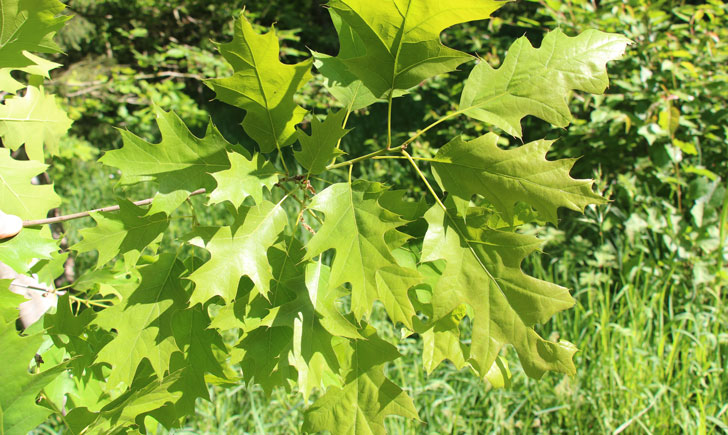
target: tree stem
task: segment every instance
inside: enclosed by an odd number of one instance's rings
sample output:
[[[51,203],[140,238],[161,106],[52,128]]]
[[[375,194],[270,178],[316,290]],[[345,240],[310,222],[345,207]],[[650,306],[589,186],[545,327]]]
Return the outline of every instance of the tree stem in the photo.
[[[387,144],[386,149],[389,150],[392,144],[392,116],[393,94],[393,89],[390,90],[388,105],[387,128]]]
[[[51,218],[26,221],[23,222],[23,227],[37,226],[57,223],[82,218],[90,216],[90,213],[101,212],[112,212],[117,211],[121,208],[119,205],[115,205],[72,214],[59,216]],[[149,198],[132,203],[135,205],[140,206],[150,204],[153,200],[153,198]],[[206,193],[206,189],[202,188],[192,192],[188,195],[190,197]]]

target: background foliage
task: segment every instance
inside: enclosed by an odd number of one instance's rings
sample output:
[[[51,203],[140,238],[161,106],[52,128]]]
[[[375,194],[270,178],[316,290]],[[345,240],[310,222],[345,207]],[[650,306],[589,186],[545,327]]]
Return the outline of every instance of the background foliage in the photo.
[[[537,383],[515,368],[509,389],[492,390],[466,372],[442,365],[428,377],[421,374],[418,337],[405,340],[398,347],[405,357],[386,369],[390,378],[410,389],[425,425],[393,419],[386,422],[393,431],[466,431],[628,431],[671,432],[728,431],[728,400],[724,374],[728,367],[725,298],[726,149],[728,82],[726,5],[722,1],[519,1],[505,6],[488,22],[456,27],[443,38],[449,46],[477,54],[497,67],[512,39],[525,33],[536,47],[548,28],[559,27],[569,36],[590,28],[619,33],[635,41],[622,61],[610,66],[611,85],[606,96],[575,95],[570,108],[576,121],[564,132],[528,117],[524,121],[524,143],[546,136],[558,139],[548,157],[581,157],[571,174],[577,178],[597,177],[610,204],[588,208],[585,216],[561,211],[559,228],[531,229],[549,241],[543,258],[529,258],[523,266],[529,273],[570,288],[578,306],[556,317],[541,330],[543,337],[569,337],[581,351],[575,356],[576,377],[549,375]],[[314,0],[293,2],[135,1],[68,1],[73,18],[56,39],[67,55],[53,59],[66,66],[53,75],[48,88],[61,97],[75,123],[61,148],[63,158],[48,171],[63,201],[63,213],[94,208],[113,196],[113,173],[92,163],[100,152],[120,147],[120,136],[110,125],[126,128],[154,144],[159,138],[150,102],[176,112],[200,136],[207,125],[207,111],[228,141],[254,149],[239,125],[242,112],[209,100],[214,96],[198,79],[226,76],[230,73],[210,41],[230,41],[232,12],[246,6],[259,31],[275,22],[280,34],[285,63],[295,63],[308,55],[301,40],[323,52],[336,53],[337,42],[326,11]],[[197,414],[183,426],[192,432],[285,432],[299,429],[304,405],[299,397],[274,389],[271,400],[256,389],[212,387],[213,403],[197,401]],[[400,139],[417,128],[420,120],[456,108],[466,70],[428,81],[393,136]],[[372,106],[368,126],[353,130],[345,152],[361,155],[386,137],[384,107]],[[462,130],[469,140],[485,132],[482,123],[462,119],[418,142],[418,154],[426,157]],[[330,104],[321,91],[322,83],[312,82],[304,90],[300,103],[323,111]],[[370,168],[368,176],[390,178],[394,184],[413,176],[407,168],[384,164]],[[379,308],[374,313],[377,327],[389,340],[399,336]],[[68,223],[69,245],[81,240],[76,230],[88,224]],[[76,271],[79,275],[97,260],[89,256],[77,260]],[[62,425],[51,419],[37,430],[54,433]],[[370,141],[358,140],[361,130],[373,135]],[[208,216],[211,225],[224,217]]]

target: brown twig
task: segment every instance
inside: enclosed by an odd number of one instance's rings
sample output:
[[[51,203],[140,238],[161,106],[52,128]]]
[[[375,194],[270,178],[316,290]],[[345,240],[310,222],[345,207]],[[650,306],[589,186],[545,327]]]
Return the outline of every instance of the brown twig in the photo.
[[[118,205],[101,208],[82,212],[50,218],[44,219],[25,221],[23,223],[23,227],[37,226],[51,224],[87,217],[94,212],[109,212],[118,211],[121,207]],[[153,201],[153,197],[138,201],[132,203],[135,205],[140,206],[149,204]],[[202,188],[191,192],[189,197],[206,193],[206,189]]]

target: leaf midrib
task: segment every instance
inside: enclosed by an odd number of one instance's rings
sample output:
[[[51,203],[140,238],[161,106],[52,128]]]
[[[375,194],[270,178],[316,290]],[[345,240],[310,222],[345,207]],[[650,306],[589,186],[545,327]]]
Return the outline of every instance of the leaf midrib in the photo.
[[[258,69],[258,63],[253,48],[249,45],[252,63],[235,52],[231,52],[242,61],[250,66],[254,71],[256,79],[258,82],[259,88],[264,101],[266,114],[268,119],[275,144],[276,149],[280,150],[280,144],[278,138],[278,133],[275,127],[271,114],[270,106],[263,83],[263,82]],[[247,38],[243,29],[243,36],[247,44]]]

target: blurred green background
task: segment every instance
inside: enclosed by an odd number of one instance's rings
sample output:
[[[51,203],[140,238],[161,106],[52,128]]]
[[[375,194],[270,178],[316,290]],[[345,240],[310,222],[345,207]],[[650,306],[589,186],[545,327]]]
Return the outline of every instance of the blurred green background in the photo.
[[[548,158],[579,157],[571,176],[598,179],[598,189],[612,200],[605,206],[588,208],[585,215],[562,210],[559,227],[526,228],[547,241],[543,255],[526,259],[527,272],[570,288],[578,304],[539,329],[545,337],[562,337],[578,345],[576,377],[548,374],[540,381],[529,379],[516,367],[510,388],[493,390],[467,372],[443,365],[427,378],[420,364],[421,343],[416,336],[397,342],[404,357],[388,368],[390,377],[415,397],[422,423],[388,419],[390,433],[728,433],[728,314],[725,307],[728,144],[728,5],[721,1],[521,0],[504,5],[491,20],[452,28],[443,33],[443,41],[497,67],[514,39],[525,35],[536,46],[548,30],[559,27],[570,36],[589,28],[624,34],[634,42],[621,61],[609,63],[610,87],[604,96],[574,94],[570,104],[575,120],[565,131],[531,118],[524,119],[524,142],[545,137],[558,139]],[[116,174],[94,162],[105,151],[122,146],[117,126],[155,143],[159,138],[150,104],[177,112],[195,133],[201,134],[210,115],[229,141],[253,148],[240,125],[244,113],[217,101],[201,80],[230,73],[212,42],[230,40],[232,18],[242,10],[262,31],[275,24],[281,38],[283,62],[294,63],[309,56],[308,49],[336,55],[337,40],[327,12],[319,0],[67,0],[68,13],[75,16],[56,38],[66,54],[53,59],[65,65],[53,75],[49,87],[61,98],[75,122],[50,173],[63,200],[62,213],[96,208],[114,200]],[[189,417],[179,433],[290,433],[299,430],[304,402],[297,396],[281,390],[268,397],[253,385],[228,389],[213,387],[213,403],[199,402],[197,415]],[[395,100],[395,137],[403,138],[455,107],[470,65],[461,71],[423,83],[417,97]],[[386,132],[386,105],[375,105],[354,116],[343,147],[353,157],[371,151]],[[415,144],[415,152],[426,156],[460,133],[472,138],[493,128],[466,118],[446,124]],[[359,169],[372,179],[417,191],[411,170],[395,161],[381,160]],[[315,78],[299,96],[299,103],[317,115],[337,106]],[[400,335],[381,312],[376,326],[393,341]],[[76,221],[67,224],[69,243],[79,240],[77,230],[89,224]],[[53,419],[38,429],[38,433],[56,433],[59,427]],[[94,260],[80,256],[76,263],[77,275]],[[138,198],[152,193],[139,189]]]

